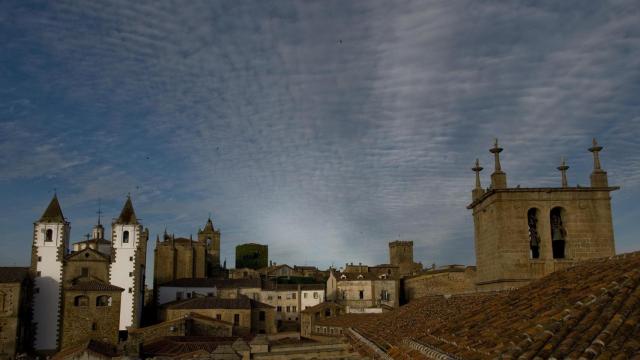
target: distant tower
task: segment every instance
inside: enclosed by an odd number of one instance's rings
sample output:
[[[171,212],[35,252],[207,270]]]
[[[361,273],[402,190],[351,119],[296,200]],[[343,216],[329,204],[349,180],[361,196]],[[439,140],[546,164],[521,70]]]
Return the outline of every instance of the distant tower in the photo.
[[[414,263],[413,258],[413,241],[404,241],[398,240],[389,243],[390,264],[399,267],[399,274],[402,276],[410,274],[415,271],[418,271],[422,269],[422,265],[419,263]]]
[[[110,284],[123,288],[121,303],[119,330],[123,331],[130,327],[139,327],[141,319],[142,309],[144,301],[144,290],[147,242],[149,233],[138,221],[129,195],[120,214],[112,224],[112,261],[110,269]]]
[[[220,268],[220,231],[214,228],[211,218],[209,217],[204,228],[204,229],[198,231],[198,242],[206,244],[206,253],[207,275],[212,276],[216,269]]]
[[[36,351],[43,352],[55,351],[58,349],[60,334],[61,293],[63,270],[63,259],[67,252],[69,246],[70,224],[65,220],[56,195],[54,194],[52,200],[39,220],[34,223],[34,232],[32,250],[31,269],[36,274],[33,299],[34,307],[34,315],[33,319],[35,330],[34,347]]]
[[[582,260],[615,255],[615,249],[611,209],[611,192],[620,188],[608,185],[607,174],[601,169],[599,153],[602,149],[594,139],[589,151],[593,152],[594,164],[590,187],[569,186],[567,176],[568,167],[563,159],[558,169],[561,173],[560,186],[543,188],[507,187],[506,175],[501,168],[499,155],[502,150],[496,143],[489,151],[494,155],[495,170],[491,177],[491,187],[483,192],[479,183],[479,171],[483,169],[477,163],[473,170],[476,174],[476,186],[472,193],[472,201],[467,208],[473,211],[477,274],[477,289],[487,291],[515,288],[555,271],[566,268]]]

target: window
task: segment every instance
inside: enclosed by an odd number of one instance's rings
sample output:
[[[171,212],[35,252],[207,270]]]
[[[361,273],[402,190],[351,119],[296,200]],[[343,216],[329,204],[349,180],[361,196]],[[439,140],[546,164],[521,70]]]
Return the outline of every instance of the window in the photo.
[[[222,319],[222,315],[220,314],[216,314],[216,318],[217,320],[221,320]]]
[[[188,299],[192,298],[192,293],[188,292],[187,291],[186,295]]]
[[[266,315],[264,311],[260,311],[259,314],[259,321],[265,321],[265,319]]]
[[[238,326],[240,321],[240,314],[234,314],[234,325]]]
[[[101,295],[96,298],[96,306],[99,307],[111,306],[111,297],[106,295]]]
[[[81,276],[84,277],[88,277],[89,273],[89,269],[87,267],[83,267],[82,269],[81,267]]]
[[[390,299],[390,293],[386,290],[382,290],[381,293],[380,297],[382,301],[389,301]]]
[[[297,306],[292,306],[292,312],[297,312]]]
[[[53,231],[51,229],[47,229],[45,235],[45,242],[49,242],[53,241],[52,236],[53,238]]]
[[[316,299],[318,299],[318,293],[316,292],[313,293],[313,298]]]
[[[128,243],[129,241],[129,231],[124,231],[123,234],[123,238],[122,243]]]
[[[331,312],[330,308],[326,308],[325,311],[325,317],[329,317],[331,316]]]
[[[183,296],[183,292],[176,292],[176,300],[182,300]]]
[[[360,300],[364,299],[364,292],[365,291],[361,290],[359,292],[359,299],[362,299]]]
[[[129,259],[129,261],[134,261],[134,257],[132,256],[130,256]]]
[[[277,312],[282,312],[282,306],[277,306]]]
[[[291,312],[291,310],[290,306],[286,306],[286,312]]]
[[[273,300],[273,296],[270,295],[266,298],[269,300]]]
[[[552,209],[550,213],[551,231],[552,246],[553,256],[554,259],[560,259],[565,258],[565,253],[566,237],[567,233],[563,225],[564,211],[562,208],[557,207]]]
[[[42,261],[42,257],[40,256],[38,256],[38,262],[41,262]]]
[[[41,271],[37,271],[37,275],[36,273],[37,277],[39,277],[41,276]]]
[[[76,296],[74,299],[74,305],[80,307],[80,306],[84,307],[89,305],[89,298],[86,296],[82,296],[82,295],[80,296]]]
[[[132,289],[130,286],[128,289],[129,294],[130,293],[132,293]]]
[[[214,293],[212,292],[208,292],[207,295],[209,297],[213,297],[214,295]]]
[[[303,294],[303,298],[305,298],[306,299],[308,295],[309,294],[305,293]]]
[[[538,221],[538,210],[534,208],[528,210],[527,214],[529,241],[531,256],[532,259],[538,259],[540,256],[540,237],[538,233],[538,229],[537,225]]]
[[[277,299],[280,299],[278,300],[282,299],[281,295],[279,295],[278,294]]]
[[[296,293],[292,293],[291,295],[292,299],[296,299],[296,295],[297,297]]]
[[[34,293],[38,294],[39,292],[39,288],[34,288]]]
[[[129,277],[133,277],[133,272],[129,272]]]

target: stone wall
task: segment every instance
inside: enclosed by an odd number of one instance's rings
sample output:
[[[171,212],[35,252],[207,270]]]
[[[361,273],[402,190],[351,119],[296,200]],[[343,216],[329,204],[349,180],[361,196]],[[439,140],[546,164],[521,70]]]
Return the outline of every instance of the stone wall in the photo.
[[[457,268],[434,270],[430,270],[403,280],[403,284],[404,300],[409,301],[422,297],[430,295],[445,295],[475,292],[476,270],[473,266],[464,268]]]
[[[20,283],[0,283],[0,359],[6,359],[13,358],[17,351],[21,350],[18,341],[27,339],[21,339],[20,328],[20,317],[21,313],[20,309],[22,298],[22,291]]]
[[[166,309],[166,320],[174,320],[189,314],[194,313],[234,324],[233,329],[233,333],[239,335],[243,335],[251,333],[252,319],[252,313],[251,309]],[[239,315],[239,319],[238,324],[234,323],[234,316]]]
[[[65,347],[92,339],[114,344],[118,343],[119,320],[120,316],[121,296],[119,291],[83,291],[65,290],[63,298],[63,320],[61,342],[61,349]],[[111,297],[111,301],[110,306],[97,306],[96,301],[98,296],[106,295]],[[76,306],[75,302],[76,296],[85,296],[88,298],[87,305],[80,306]]]
[[[576,261],[593,258],[612,256],[615,252],[610,201],[610,188],[561,188],[527,189],[510,189],[494,190],[469,206],[473,208],[476,254],[478,273],[477,284],[481,290],[495,290],[520,286],[532,279],[539,278],[556,270],[568,266]],[[566,233],[566,255],[564,259],[554,259],[552,254],[551,239],[550,212],[555,207],[561,207],[563,216],[562,220]],[[527,213],[532,208],[538,209],[538,233],[540,237],[540,259],[532,259],[529,243],[529,231]]]

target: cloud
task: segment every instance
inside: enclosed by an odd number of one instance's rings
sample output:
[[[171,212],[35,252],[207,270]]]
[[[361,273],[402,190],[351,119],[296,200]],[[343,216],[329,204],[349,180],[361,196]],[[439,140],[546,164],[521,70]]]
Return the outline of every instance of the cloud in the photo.
[[[124,2],[106,4],[58,2],[35,7],[18,2],[5,4],[0,8],[11,20],[0,25],[9,53],[0,56],[0,75],[11,85],[0,104],[3,119],[0,143],[3,180],[12,187],[20,179],[36,180],[46,176],[43,164],[55,164],[57,180],[68,192],[69,214],[82,219],[101,197],[115,214],[125,193],[132,192],[138,213],[155,234],[167,227],[178,234],[195,233],[210,211],[222,230],[223,254],[231,261],[236,243],[265,242],[277,262],[327,264],[354,261],[387,262],[387,240],[410,238],[416,242],[416,258],[424,263],[474,262],[471,215],[465,208],[473,185],[472,163],[477,156],[486,168],[481,179],[486,187],[493,160],[487,151],[496,136],[504,146],[503,163],[511,185],[548,186],[559,183],[557,166],[562,155],[569,159],[571,183],[586,184],[592,161],[586,149],[595,135],[605,147],[603,161],[613,183],[621,183],[627,198],[614,193],[614,217],[618,207],[637,215],[636,198],[640,192],[639,121],[640,30],[637,5],[631,1],[591,3],[515,3],[450,1],[436,4],[414,1],[391,5],[386,2],[259,3],[212,3],[195,1],[188,4]],[[632,220],[621,215],[616,221],[618,241],[623,249],[632,249]],[[8,115],[20,112],[20,122]],[[28,225],[19,236],[29,236]]]

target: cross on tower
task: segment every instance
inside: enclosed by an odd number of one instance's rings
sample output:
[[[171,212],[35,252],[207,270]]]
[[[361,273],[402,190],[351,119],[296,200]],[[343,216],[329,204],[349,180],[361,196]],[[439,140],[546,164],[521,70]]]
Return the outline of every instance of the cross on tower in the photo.
[[[588,150],[593,153],[594,161],[594,171],[597,172],[601,171],[601,166],[599,156],[599,152],[604,148],[601,146],[599,146],[595,138],[593,138],[592,142],[592,146]]]
[[[562,187],[568,187],[567,177],[566,173],[569,168],[569,166],[567,166],[564,158],[562,158],[561,161],[561,165],[558,167],[557,168],[561,173],[562,179],[561,181]]]
[[[101,223],[101,213],[102,215],[101,206],[101,199],[99,199],[99,203],[98,210],[96,213],[98,214],[98,225],[102,224]]]
[[[503,149],[498,146],[498,139],[496,138],[494,143],[494,147],[489,150],[490,152],[494,154],[495,162],[495,172],[501,172],[501,166],[499,157],[499,153],[503,151]]]

